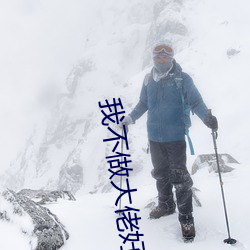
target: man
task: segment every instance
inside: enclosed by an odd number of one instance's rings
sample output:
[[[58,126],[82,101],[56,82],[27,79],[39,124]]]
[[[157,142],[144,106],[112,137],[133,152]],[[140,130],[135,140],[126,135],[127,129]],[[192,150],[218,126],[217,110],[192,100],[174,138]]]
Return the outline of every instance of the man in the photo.
[[[146,76],[141,90],[139,102],[128,116],[124,117],[123,124],[127,125],[132,124],[143,115],[147,110],[148,114],[147,121],[148,140],[149,138],[151,158],[153,166],[152,175],[156,180],[156,185],[158,192],[158,206],[153,209],[149,215],[151,219],[156,219],[174,213],[176,208],[172,190],[175,186],[177,205],[179,213],[178,218],[181,225],[182,233],[184,240],[193,240],[195,236],[195,232],[192,201],[192,192],[191,188],[193,184],[192,180],[186,166],[186,147],[185,136],[186,126],[185,107],[189,106],[194,113],[210,128],[215,130],[219,129],[216,117],[212,116],[202,99],[190,76],[183,72],[179,64],[173,59],[174,55],[173,49],[170,43],[166,42],[161,42],[154,45],[152,51],[152,56],[154,65],[150,74]],[[181,82],[181,86],[177,86],[177,81]]]

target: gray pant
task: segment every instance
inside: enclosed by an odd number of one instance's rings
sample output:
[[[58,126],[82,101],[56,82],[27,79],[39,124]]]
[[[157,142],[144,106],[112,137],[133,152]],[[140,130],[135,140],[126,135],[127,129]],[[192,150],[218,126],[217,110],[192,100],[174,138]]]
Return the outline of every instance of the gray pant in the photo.
[[[192,214],[193,209],[192,204],[192,192],[191,188],[193,184],[193,182],[188,171],[186,167],[186,141],[170,142],[163,143],[150,141],[150,149],[152,162],[153,166],[152,175],[156,180],[156,186],[158,191],[159,205],[165,205],[170,208],[175,207],[175,203],[173,197],[173,186],[175,187],[177,203],[177,205],[179,212],[179,219],[181,223],[189,219],[193,221]]]

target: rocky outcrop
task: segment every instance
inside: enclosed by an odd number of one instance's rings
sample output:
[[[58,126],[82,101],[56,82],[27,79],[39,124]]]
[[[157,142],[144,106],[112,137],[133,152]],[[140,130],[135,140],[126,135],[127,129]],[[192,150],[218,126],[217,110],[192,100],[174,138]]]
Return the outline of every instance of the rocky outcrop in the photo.
[[[72,201],[76,200],[72,193],[68,191],[57,191],[39,190],[24,189],[20,191],[16,194],[24,196],[34,201],[38,204],[43,205],[51,203],[57,202],[58,198],[59,199],[73,200]]]
[[[209,172],[218,172],[218,168],[215,154],[201,154],[203,155],[198,155],[192,166],[191,174],[195,174],[199,169],[206,167],[208,168]],[[226,154],[220,154],[218,155],[219,159],[219,163],[221,172],[230,172],[235,169],[234,168],[228,165],[233,164],[238,164],[240,163],[231,156],[232,155]]]
[[[98,102],[110,98],[121,97],[128,113],[137,100],[130,95],[143,79],[137,75],[141,68],[146,69],[152,65],[150,49],[153,43],[160,38],[170,39],[174,44],[183,43],[185,37],[188,33],[185,18],[181,15],[184,7],[184,0],[176,0],[144,1],[140,0],[135,2],[128,2],[128,12],[124,11],[122,16],[118,15],[120,21],[112,23],[104,22],[101,18],[96,20],[95,25],[98,25],[98,29],[91,25],[83,53],[80,60],[72,69],[58,93],[58,95],[50,109],[50,114],[42,123],[35,126],[25,147],[20,154],[12,163],[8,169],[0,178],[1,187],[7,187],[16,191],[23,188],[53,190],[68,190],[74,194],[81,190],[89,192],[108,192],[112,187],[108,181],[109,177],[105,160],[105,156],[111,152],[107,146],[101,143],[107,134],[101,126],[102,115],[98,107]],[[134,158],[133,163],[138,171],[143,168],[147,162],[136,147],[137,155],[131,149]],[[120,5],[112,2],[112,8],[107,6],[108,11],[112,10],[115,15],[120,12]],[[135,145],[140,143],[139,136],[135,135],[132,139],[133,131],[129,136]],[[114,30],[113,34],[103,36],[102,31],[110,28]],[[101,17],[105,12],[107,7],[100,9]],[[110,63],[105,64],[108,56]],[[140,89],[136,89],[137,94]]]
[[[29,242],[32,250],[56,250],[63,246],[65,242],[69,237],[69,235],[64,226],[58,219],[57,216],[50,212],[48,208],[43,207],[22,194],[18,194],[11,190],[6,190],[1,193],[0,198],[2,206],[0,212],[0,219],[7,221],[13,224],[20,229],[20,233],[22,233],[26,235]]]

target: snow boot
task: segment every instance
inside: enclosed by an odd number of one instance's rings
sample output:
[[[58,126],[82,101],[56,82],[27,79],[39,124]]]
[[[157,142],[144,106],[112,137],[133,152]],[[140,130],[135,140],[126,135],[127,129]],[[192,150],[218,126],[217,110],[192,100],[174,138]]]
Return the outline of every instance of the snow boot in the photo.
[[[184,242],[192,242],[194,240],[195,236],[195,232],[194,219],[192,215],[192,213],[188,213],[190,214],[182,215],[184,214],[179,214],[179,220],[181,225],[181,229],[182,235]]]
[[[185,243],[186,242],[192,242],[194,240],[195,236],[195,230],[194,223],[181,223],[182,236]]]
[[[175,210],[176,206],[170,207],[170,208],[166,206],[160,205],[157,206],[150,212],[149,217],[151,219],[157,219],[163,216],[171,215],[171,214],[175,213]]]

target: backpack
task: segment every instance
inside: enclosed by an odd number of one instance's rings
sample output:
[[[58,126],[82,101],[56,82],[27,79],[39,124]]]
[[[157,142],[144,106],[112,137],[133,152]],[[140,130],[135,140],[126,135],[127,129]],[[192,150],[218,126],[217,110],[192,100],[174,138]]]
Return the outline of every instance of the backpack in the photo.
[[[190,116],[191,107],[187,104],[185,102],[182,85],[183,81],[182,72],[180,71],[176,71],[178,72],[176,76],[174,78],[175,84],[176,82],[176,87],[180,94],[181,98],[182,105],[183,109],[183,118],[185,126],[185,134],[186,134],[190,150],[190,154],[192,155],[196,154],[194,152],[194,148],[192,142],[192,141],[189,135],[189,128],[191,127],[191,123]],[[145,77],[143,83],[146,87],[148,85],[149,79],[151,75],[151,73],[147,73]]]

